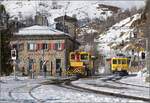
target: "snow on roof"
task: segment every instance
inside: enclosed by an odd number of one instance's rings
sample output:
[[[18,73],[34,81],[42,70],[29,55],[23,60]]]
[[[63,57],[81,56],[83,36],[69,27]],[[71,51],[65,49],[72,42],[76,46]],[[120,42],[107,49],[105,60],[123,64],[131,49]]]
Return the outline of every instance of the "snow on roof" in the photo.
[[[65,33],[60,31],[53,28],[47,27],[49,26],[45,26],[33,25],[35,26],[27,27],[23,28],[19,30],[20,31],[14,34],[16,35],[65,35]]]

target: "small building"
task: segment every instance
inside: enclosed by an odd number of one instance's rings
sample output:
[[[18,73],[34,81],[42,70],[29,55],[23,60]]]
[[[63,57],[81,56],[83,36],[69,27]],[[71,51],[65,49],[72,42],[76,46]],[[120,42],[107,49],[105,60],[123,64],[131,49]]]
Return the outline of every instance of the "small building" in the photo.
[[[76,31],[78,24],[77,26],[77,21],[76,17],[72,17],[65,15],[63,16],[61,16],[54,19],[54,20],[56,23],[56,29],[62,31],[66,33],[67,33],[71,34],[69,35],[76,39],[77,34],[76,36]]]
[[[35,25],[46,26],[48,26],[48,22],[47,17],[39,12],[37,12],[35,16]]]
[[[79,45],[81,45],[68,34],[67,34],[58,30],[45,26],[34,25],[34,26],[24,28],[20,29],[19,30],[17,33],[14,33],[11,43],[12,47],[13,48],[11,49],[16,48],[17,52],[17,59],[19,68],[25,68],[25,72],[28,73],[30,69],[31,70],[33,70],[37,73],[35,74],[38,75],[43,71],[42,68],[44,61],[46,61],[47,74],[55,76],[58,75],[62,70],[62,75],[65,75],[65,70],[67,69],[69,56],[69,52],[74,51],[76,48],[77,50]],[[61,67],[61,71],[60,69]]]

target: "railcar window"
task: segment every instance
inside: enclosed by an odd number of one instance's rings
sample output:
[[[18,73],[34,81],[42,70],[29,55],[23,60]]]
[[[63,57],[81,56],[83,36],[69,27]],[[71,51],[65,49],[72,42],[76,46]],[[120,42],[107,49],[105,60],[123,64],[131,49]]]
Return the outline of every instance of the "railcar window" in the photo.
[[[127,64],[126,60],[123,59],[122,62],[122,64]]]
[[[113,60],[113,64],[117,64],[117,60]]]
[[[71,59],[74,60],[75,60],[75,54],[71,54]]]
[[[121,59],[118,59],[118,64],[121,64]]]
[[[81,60],[88,60],[88,54],[81,54]]]
[[[80,54],[76,54],[75,57],[76,55],[76,60],[80,60]]]

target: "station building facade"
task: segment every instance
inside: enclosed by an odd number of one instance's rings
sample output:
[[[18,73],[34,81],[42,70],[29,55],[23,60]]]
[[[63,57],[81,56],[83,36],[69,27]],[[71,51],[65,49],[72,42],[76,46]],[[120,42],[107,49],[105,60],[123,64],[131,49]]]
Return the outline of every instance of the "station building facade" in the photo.
[[[24,28],[20,29],[19,30],[18,32],[14,33],[13,37],[11,41],[12,49],[15,48],[17,51],[17,65],[19,69],[20,70],[24,69],[26,74],[28,74],[29,71],[32,70],[34,71],[36,75],[40,75],[41,72],[43,72],[43,68],[42,67],[44,62],[46,61],[46,68],[48,75],[56,76],[62,73],[61,75],[65,75],[65,72],[68,67],[69,63],[68,61],[69,59],[69,54],[70,52],[75,50],[78,49],[78,48],[80,44],[70,36],[70,35],[58,30],[45,26],[34,25],[34,26]]]

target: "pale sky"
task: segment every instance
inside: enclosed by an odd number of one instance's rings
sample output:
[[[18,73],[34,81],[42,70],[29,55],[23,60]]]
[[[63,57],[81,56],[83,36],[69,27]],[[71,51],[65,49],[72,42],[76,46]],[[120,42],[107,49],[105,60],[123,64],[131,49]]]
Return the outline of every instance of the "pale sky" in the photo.
[[[129,9],[135,6],[138,8],[146,6],[145,5],[145,0],[55,0],[59,2],[60,1],[68,2],[66,1],[75,2],[82,2],[80,1],[84,2],[82,1],[87,2],[95,2],[95,1],[100,3],[103,4],[112,5],[117,6],[124,9],[130,8]],[[51,0],[29,0],[32,1],[53,1]],[[7,0],[10,1],[29,1],[27,0]],[[0,1],[1,3],[1,0]]]
[[[138,8],[145,6],[145,0],[99,0],[100,3],[109,4],[107,5],[111,4],[115,6],[116,6],[126,9],[126,8],[130,8],[134,6],[136,6]]]

